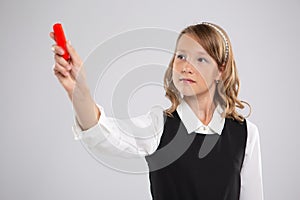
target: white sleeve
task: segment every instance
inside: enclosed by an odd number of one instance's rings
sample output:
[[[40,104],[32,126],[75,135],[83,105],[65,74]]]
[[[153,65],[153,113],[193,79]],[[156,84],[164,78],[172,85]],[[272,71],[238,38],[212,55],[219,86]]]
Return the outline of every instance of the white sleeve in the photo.
[[[106,154],[124,157],[132,157],[150,155],[157,149],[163,129],[163,113],[161,109],[153,108],[147,114],[129,119],[120,119],[109,117],[107,117],[102,106],[96,104],[101,113],[100,119],[96,125],[84,131],[80,127],[76,117],[72,128],[75,136],[75,140],[81,140],[84,145],[97,157],[95,154]]]
[[[247,139],[245,155],[243,165],[241,171],[241,187],[240,200],[264,200],[263,191],[262,168],[261,160],[260,141],[259,132],[257,126],[248,120],[247,121],[247,127],[248,135]]]

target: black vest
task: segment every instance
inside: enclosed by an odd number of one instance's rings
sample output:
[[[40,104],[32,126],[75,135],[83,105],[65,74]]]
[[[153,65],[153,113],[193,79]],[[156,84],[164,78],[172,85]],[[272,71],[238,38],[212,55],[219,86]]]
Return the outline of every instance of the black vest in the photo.
[[[152,154],[145,157],[149,168],[150,187],[153,200],[238,200],[240,193],[240,173],[244,158],[247,136],[247,129],[246,120],[242,123],[229,118],[225,118],[225,124],[221,135],[215,134],[210,135],[195,133],[188,134],[176,110],[172,113],[174,117],[164,116],[165,121],[163,133],[157,150]]]

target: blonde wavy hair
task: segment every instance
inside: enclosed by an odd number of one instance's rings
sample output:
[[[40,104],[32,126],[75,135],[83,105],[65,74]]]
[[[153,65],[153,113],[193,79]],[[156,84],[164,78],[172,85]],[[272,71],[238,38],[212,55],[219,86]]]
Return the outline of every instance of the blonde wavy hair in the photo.
[[[197,39],[197,41],[216,62],[219,70],[223,72],[220,82],[216,87],[214,98],[215,103],[219,103],[224,110],[223,117],[230,118],[234,119],[240,122],[244,121],[245,117],[240,114],[236,111],[236,108],[244,109],[243,102],[249,106],[250,110],[249,114],[246,117],[250,116],[251,110],[251,106],[246,102],[238,99],[238,95],[240,87],[240,82],[237,71],[233,53],[231,43],[228,36],[224,30],[220,27],[214,24],[210,23],[212,26],[205,24],[201,24],[191,25],[182,30],[177,39],[176,44],[177,48],[178,41],[183,34],[189,34],[193,36]],[[176,88],[173,82],[172,76],[173,64],[175,56],[175,51],[173,56],[165,73],[164,78],[164,87],[166,92],[165,95],[171,102],[172,104],[168,109],[164,110],[164,113],[169,116],[173,117],[172,113],[175,111],[180,102],[181,97],[179,92]],[[227,40],[228,45],[229,49],[226,58],[226,45],[223,37],[216,29],[216,28],[223,33]],[[211,27],[213,26],[217,28]]]

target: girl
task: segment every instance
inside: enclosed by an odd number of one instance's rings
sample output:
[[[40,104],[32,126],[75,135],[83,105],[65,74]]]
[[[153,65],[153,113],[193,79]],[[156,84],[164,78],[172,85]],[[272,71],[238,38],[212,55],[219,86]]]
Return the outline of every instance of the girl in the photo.
[[[73,129],[77,139],[81,139],[95,155],[104,151],[121,156],[127,156],[131,154],[144,156],[149,166],[149,175],[151,186],[151,193],[154,200],[194,200],[198,199],[217,200],[263,200],[263,194],[260,145],[258,129],[255,124],[246,119],[236,111],[236,108],[244,108],[243,102],[238,99],[239,85],[239,80],[230,41],[224,30],[215,24],[203,22],[204,23],[188,26],[179,34],[176,44],[176,49],[164,77],[165,96],[172,102],[171,107],[161,112],[151,111],[134,119],[136,126],[144,127],[143,131],[156,133],[154,137],[145,140],[126,136],[119,127],[114,124],[114,119],[106,116],[103,107],[95,103],[90,94],[81,60],[68,41],[67,47],[71,57],[69,63],[61,57],[63,51],[60,47],[53,45],[55,61],[54,72],[60,82],[67,92],[73,104],[76,114],[75,123]],[[50,33],[50,37],[54,38],[54,34]]]

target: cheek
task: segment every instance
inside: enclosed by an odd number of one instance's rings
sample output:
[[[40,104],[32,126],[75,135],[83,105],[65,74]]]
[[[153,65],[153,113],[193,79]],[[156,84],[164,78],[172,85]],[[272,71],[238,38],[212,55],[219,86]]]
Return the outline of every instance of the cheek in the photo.
[[[174,63],[173,65],[172,72],[172,76],[175,77],[179,77],[181,70],[180,65]]]
[[[194,69],[196,70],[194,71],[197,78],[197,79],[205,81],[203,80],[206,80],[210,79],[211,75],[212,77],[212,72],[209,68],[205,67],[199,67]]]
[[[179,71],[180,67],[180,64],[178,62],[174,61],[173,64],[173,71]]]
[[[209,66],[207,66],[199,68],[198,69],[196,73],[201,77],[202,77],[202,79],[208,80],[212,80],[216,79],[217,75],[218,77],[219,72],[217,66],[213,65]]]
[[[212,75],[212,76],[214,80],[219,79],[218,76],[219,78],[219,71],[217,67],[216,67],[213,72]]]

